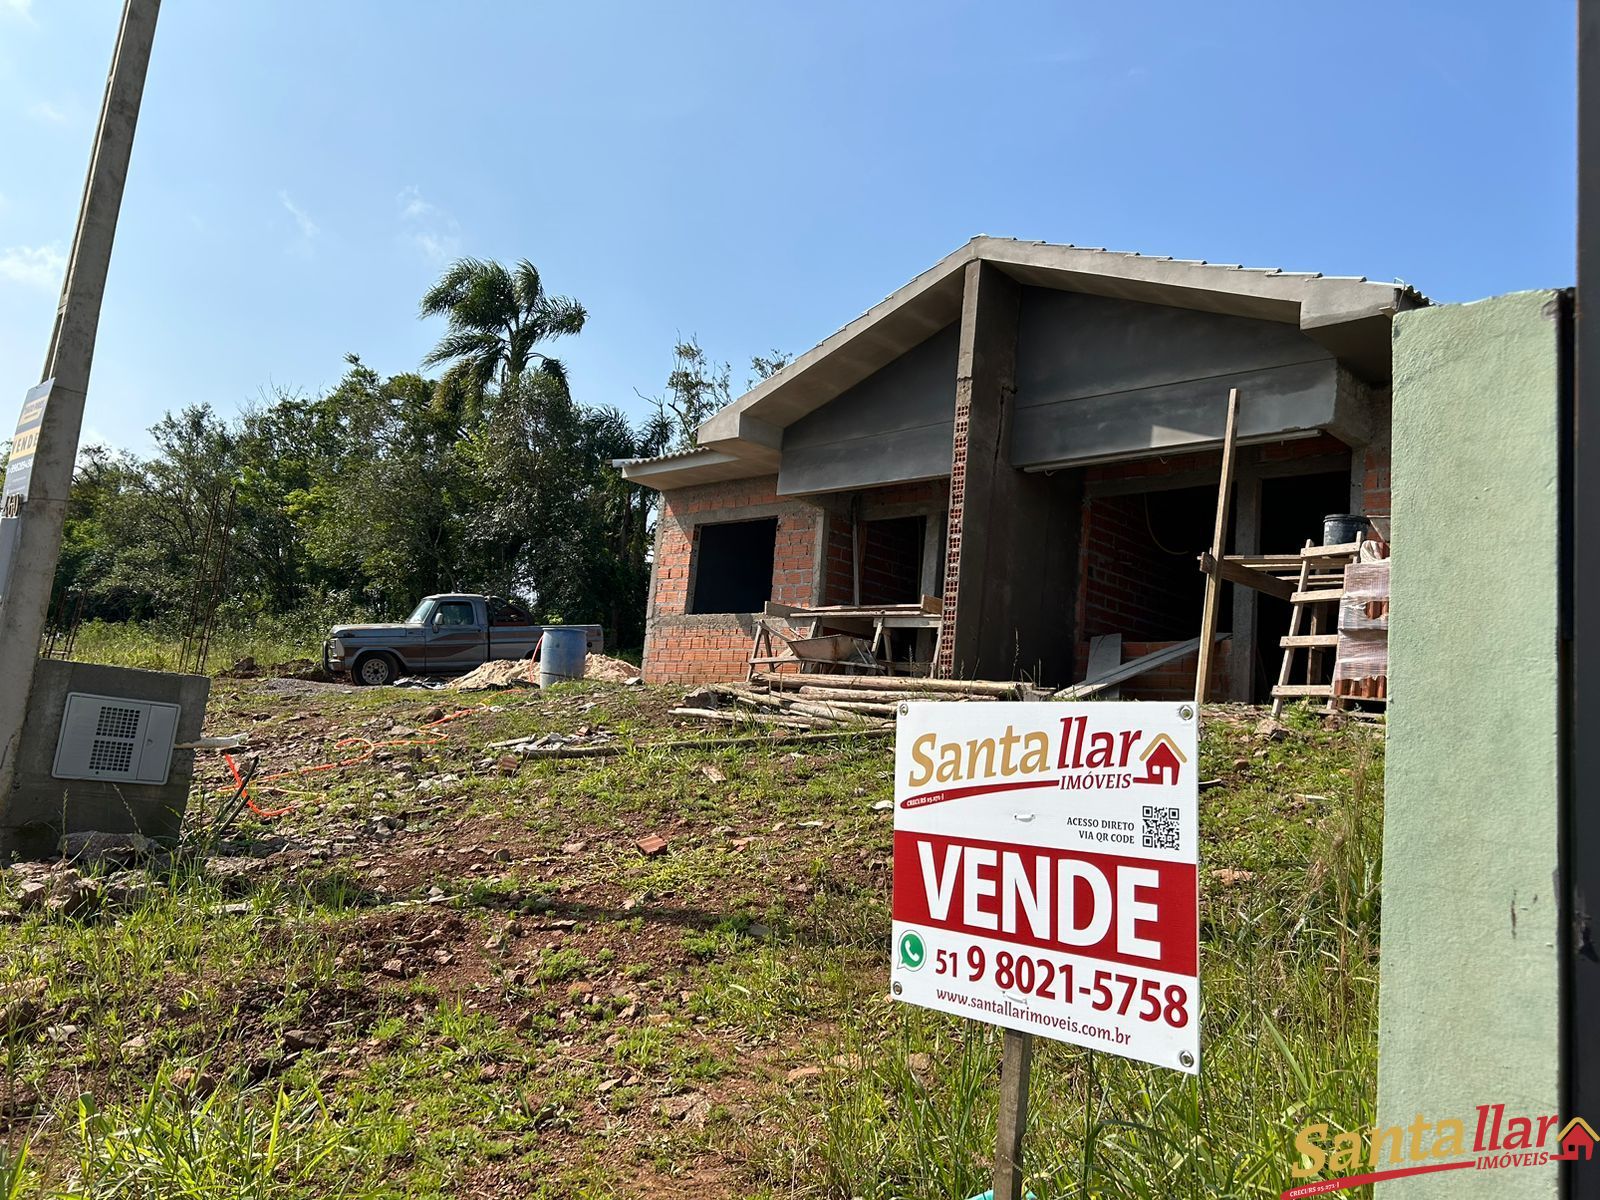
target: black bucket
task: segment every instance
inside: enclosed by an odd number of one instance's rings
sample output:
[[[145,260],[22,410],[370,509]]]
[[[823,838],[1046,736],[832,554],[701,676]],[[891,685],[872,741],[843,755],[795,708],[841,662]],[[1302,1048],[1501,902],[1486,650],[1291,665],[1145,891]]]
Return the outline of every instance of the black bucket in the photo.
[[[1352,544],[1364,539],[1370,526],[1368,519],[1361,514],[1331,514],[1324,517],[1323,534],[1323,545],[1327,546]]]

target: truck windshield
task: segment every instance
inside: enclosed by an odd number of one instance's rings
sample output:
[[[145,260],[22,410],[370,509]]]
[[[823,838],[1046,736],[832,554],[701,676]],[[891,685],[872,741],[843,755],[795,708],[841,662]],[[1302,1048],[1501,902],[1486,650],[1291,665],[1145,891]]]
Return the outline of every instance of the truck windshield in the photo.
[[[431,599],[423,599],[406,619],[406,623],[425,624],[435,601]]]

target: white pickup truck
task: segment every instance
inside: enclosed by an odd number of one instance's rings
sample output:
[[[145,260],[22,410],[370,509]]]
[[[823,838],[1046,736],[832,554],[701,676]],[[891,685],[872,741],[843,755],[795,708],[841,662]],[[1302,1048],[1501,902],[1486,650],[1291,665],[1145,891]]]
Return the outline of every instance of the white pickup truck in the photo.
[[[342,625],[332,628],[323,648],[323,667],[334,676],[347,676],[360,685],[387,685],[403,674],[450,675],[468,671],[490,660],[534,658],[543,632],[560,626],[535,624],[525,609],[502,598],[476,594],[442,594],[425,597],[403,623]],[[603,653],[603,629],[597,625],[584,625],[589,653]]]

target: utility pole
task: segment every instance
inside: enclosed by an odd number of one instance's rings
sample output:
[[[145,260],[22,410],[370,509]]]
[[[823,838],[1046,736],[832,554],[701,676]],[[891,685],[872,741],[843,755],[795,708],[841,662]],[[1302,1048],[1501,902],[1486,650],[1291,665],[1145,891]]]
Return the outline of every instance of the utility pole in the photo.
[[[18,750],[60,550],[104,288],[159,9],[160,0],[126,0],[109,75],[68,267],[40,386],[30,391],[23,418],[32,446],[31,471],[16,471],[16,452],[6,488],[4,517],[16,523],[9,580],[0,577],[0,817],[9,806]]]

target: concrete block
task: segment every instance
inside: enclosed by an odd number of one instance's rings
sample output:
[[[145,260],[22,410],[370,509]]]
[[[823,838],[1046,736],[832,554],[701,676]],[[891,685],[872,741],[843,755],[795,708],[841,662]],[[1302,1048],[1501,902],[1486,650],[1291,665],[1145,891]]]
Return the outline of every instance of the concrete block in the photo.
[[[90,831],[141,836],[157,840],[175,839],[181,826],[193,772],[194,752],[175,751],[168,783],[158,786],[53,778],[52,771],[66,695],[75,692],[175,703],[181,707],[176,738],[179,743],[199,739],[211,682],[204,677],[47,659],[38,661],[29,710],[19,747],[16,780],[11,794],[0,807],[0,855],[41,856],[54,854],[66,835]]]

